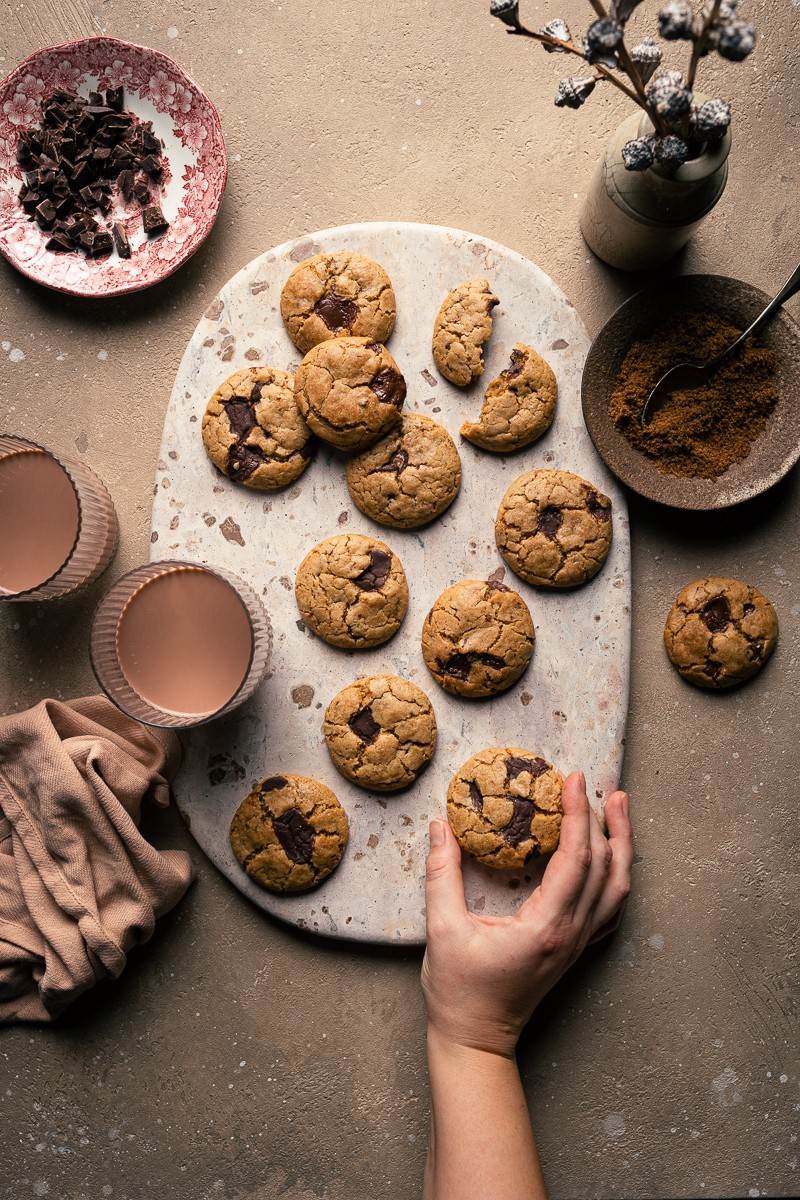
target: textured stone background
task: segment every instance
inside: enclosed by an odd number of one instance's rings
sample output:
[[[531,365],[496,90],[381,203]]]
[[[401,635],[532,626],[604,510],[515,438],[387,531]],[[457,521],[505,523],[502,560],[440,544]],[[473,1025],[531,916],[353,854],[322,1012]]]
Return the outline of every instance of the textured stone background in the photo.
[[[556,1197],[794,1195],[798,1190],[797,755],[800,480],[795,476],[759,502],[725,515],[686,518],[634,501],[634,671],[625,784],[632,793],[638,850],[634,893],[619,937],[579,965],[536,1017],[520,1057],[547,1178]],[[2,70],[41,45],[102,31],[173,53],[208,91],[220,109],[232,164],[228,191],[211,241],[177,276],[147,293],[100,307],[40,291],[0,263],[0,338],[25,355],[0,356],[2,426],[82,454],[111,486],[124,526],[114,576],[146,558],[151,486],[164,409],[183,346],[208,300],[235,270],[268,246],[309,230],[357,219],[417,219],[458,226],[498,239],[536,260],[572,298],[592,332],[640,282],[604,268],[589,255],[575,227],[581,196],[604,137],[627,110],[614,96],[597,93],[579,115],[552,108],[552,93],[563,61],[506,37],[481,0],[402,0],[394,5],[304,0],[185,0],[165,8],[151,0],[29,0],[2,6]],[[318,945],[264,919],[208,865],[170,814],[153,829],[159,843],[189,847],[199,870],[198,884],[116,986],[102,991],[58,1030],[17,1029],[0,1034],[0,1196],[184,1200],[408,1200],[419,1195],[428,1108],[417,958]],[[797,258],[798,0],[741,0],[763,35],[756,54],[744,66],[702,64],[701,85],[734,101],[736,120],[730,184],[717,213],[670,271],[733,273],[766,289],[778,287]],[[666,663],[659,640],[666,608],[684,581],[709,571],[740,574],[767,591],[778,609],[783,640],[763,677],[732,695],[707,696],[682,684]],[[3,710],[93,689],[85,642],[97,590],[83,600],[40,610],[21,606],[0,612]],[[582,0],[522,2],[532,25],[559,13],[580,28],[590,7]],[[659,5],[649,0],[637,21],[649,26]]]

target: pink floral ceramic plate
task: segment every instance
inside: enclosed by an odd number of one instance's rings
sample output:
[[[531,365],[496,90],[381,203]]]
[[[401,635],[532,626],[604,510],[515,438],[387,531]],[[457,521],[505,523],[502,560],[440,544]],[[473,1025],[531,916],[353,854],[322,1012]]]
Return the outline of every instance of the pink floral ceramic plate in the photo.
[[[19,65],[0,85],[0,252],[24,275],[55,290],[79,296],[114,296],[142,289],[172,274],[200,247],[214,224],[227,178],[227,156],[218,114],[211,101],[171,58],[155,50],[106,37],[94,37],[38,51]],[[154,133],[164,142],[164,175],[158,200],[170,226],[163,235],[147,240],[134,203],[126,206],[119,197],[112,218],[125,224],[132,246],[131,258],[121,258],[115,250],[105,258],[90,259],[76,252],[58,254],[44,248],[48,235],[29,219],[17,200],[23,174],[15,156],[21,131],[41,121],[41,100],[58,88],[83,94],[123,85],[125,106],[140,119],[152,122]]]

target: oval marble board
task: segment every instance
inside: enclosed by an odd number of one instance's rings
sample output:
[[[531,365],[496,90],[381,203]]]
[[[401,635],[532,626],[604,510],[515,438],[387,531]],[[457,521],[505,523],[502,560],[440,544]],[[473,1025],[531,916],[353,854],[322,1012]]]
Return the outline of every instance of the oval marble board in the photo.
[[[538,267],[508,248],[464,232],[420,223],[363,223],[326,230],[277,247],[253,260],[226,284],[198,324],[181,362],[165,421],[152,516],[151,559],[180,558],[230,568],[262,594],[275,631],[271,674],[250,702],[227,719],[195,729],[184,737],[185,761],[175,784],[177,804],[198,843],[220,870],[254,903],[279,918],[322,935],[376,943],[418,944],[424,941],[424,874],[428,820],[444,814],[451,775],[474,752],[489,745],[514,745],[539,753],[563,770],[584,769],[595,806],[619,781],[628,693],[630,569],[626,499],[592,447],[580,413],[580,379],[590,341],[574,307]],[[300,358],[281,325],[280,291],[293,266],[312,254],[346,248],[364,253],[384,265],[394,284],[399,319],[388,345],[408,383],[407,409],[426,413],[447,426],[462,453],[463,481],[459,497],[442,518],[423,530],[398,532],[375,525],[354,507],[346,487],[342,456],[323,446],[298,482],[281,493],[263,494],[235,485],[215,471],[203,450],[200,430],[206,400],[227,374],[255,362],[293,370]],[[419,647],[423,619],[442,589],[461,578],[485,578],[503,564],[494,543],[494,520],[503,492],[518,475],[539,465],[569,469],[592,481],[613,500],[614,541],[601,574],[581,589],[556,593],[533,589],[506,571],[506,581],[523,595],[531,610],[538,638],[532,664],[517,686],[495,699],[467,701],[443,693],[427,672]],[[228,840],[229,822],[239,801],[259,778],[284,771],[312,775],[331,786],[350,815],[351,841],[339,870],[316,891],[293,897],[273,896],[252,883],[233,857]],[[324,709],[334,694],[356,676],[388,671],[412,679],[427,692],[435,708],[440,737],[433,762],[411,789],[390,796],[362,791],[339,776],[328,757],[320,731]],[[293,595],[295,572],[306,551],[323,538],[348,530],[371,534],[391,543],[404,564],[411,594],[403,628],[388,644],[373,650],[348,652],[330,647],[304,628]],[[458,439],[459,424],[479,413],[484,385],[502,370],[517,339],[532,345],[549,361],[558,378],[559,396],[555,425],[538,443],[514,455],[493,456]],[[487,278],[499,298],[483,378],[465,392],[449,384],[435,370],[430,349],[433,321],[448,289],[475,276]],[[464,863],[469,907],[488,914],[510,912],[539,880],[541,863],[515,875]]]

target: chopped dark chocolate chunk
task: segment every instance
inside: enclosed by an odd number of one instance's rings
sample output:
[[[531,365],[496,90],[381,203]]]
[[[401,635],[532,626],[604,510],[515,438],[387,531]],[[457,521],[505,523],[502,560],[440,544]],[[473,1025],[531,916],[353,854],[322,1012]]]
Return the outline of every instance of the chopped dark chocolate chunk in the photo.
[[[464,681],[469,678],[473,664],[479,663],[492,669],[501,670],[506,666],[505,661],[498,656],[483,652],[470,651],[453,653],[447,660],[440,662],[440,669],[442,673]]]
[[[105,101],[107,106],[117,112],[122,112],[124,105],[124,91],[122,86],[107,88],[105,95]]]
[[[382,403],[391,404],[400,409],[404,402],[406,395],[406,385],[403,376],[393,368],[384,368],[376,374],[369,385],[371,389]]]
[[[515,846],[525,839],[531,836],[531,825],[534,809],[532,802],[523,798],[515,797],[513,802],[514,806],[510,822],[501,830],[505,839],[510,845]]]
[[[151,178],[156,180],[160,179],[163,172],[162,164],[152,155],[146,155],[139,161],[139,169]]]
[[[719,632],[726,628],[731,619],[730,606],[725,596],[717,596],[706,603],[700,614],[701,618],[709,630],[713,633]]]
[[[111,86],[103,93],[94,89],[88,99],[63,89],[56,89],[42,100],[40,123],[19,133],[15,155],[25,174],[18,196],[20,207],[49,235],[44,245],[54,252],[82,251],[93,257],[109,253],[115,246],[122,257],[131,257],[131,247],[123,223],[100,229],[92,214],[97,211],[107,217],[113,209],[115,190],[128,202],[135,196],[148,214],[142,223],[151,237],[169,228],[150,185],[153,180],[156,191],[163,174],[162,145],[149,122],[143,122],[124,110],[124,88]]]
[[[384,551],[380,550],[369,550],[369,564],[360,574],[353,578],[353,583],[364,591],[378,591],[386,581],[390,573],[391,567],[391,556]]]
[[[153,203],[144,208],[142,212],[142,221],[144,230],[148,237],[155,236],[163,232],[169,227],[169,223],[166,219],[161,209],[158,205]]]
[[[263,779],[259,789],[262,793],[274,790],[279,790],[287,785],[287,778],[277,775]]]
[[[140,176],[135,179],[133,186],[133,193],[138,202],[143,206],[149,204],[151,197],[149,185],[145,177]]]
[[[117,177],[117,184],[125,200],[130,200],[133,198],[134,176],[133,171],[129,169],[123,169]]]
[[[235,442],[228,451],[228,475],[234,482],[242,482],[249,478],[260,465],[266,461],[266,457],[260,447],[248,445],[242,442]]]
[[[549,506],[542,509],[539,514],[536,532],[541,533],[553,541],[562,524],[563,520],[563,512],[560,507]]]
[[[70,251],[74,248],[71,240],[66,234],[61,231],[56,231],[50,236],[45,244],[47,249],[58,252]]]
[[[371,744],[381,732],[381,726],[375,721],[371,707],[365,707],[353,715],[348,722],[349,727],[364,744]]]
[[[314,828],[298,809],[290,809],[273,819],[273,827],[276,835],[285,853],[294,863],[306,863],[311,861],[316,833]]]
[[[548,768],[546,761],[539,757],[528,759],[514,756],[509,758],[506,763],[506,768],[507,780],[510,782],[519,775],[528,772],[533,780],[546,772]]]
[[[55,209],[50,199],[46,198],[39,203],[35,210],[36,219],[39,225],[43,228],[49,228],[53,223],[56,216]]]
[[[131,258],[131,245],[126,231],[123,225],[119,222],[115,222],[112,227],[112,235],[117,252],[121,258]]]
[[[114,246],[112,235],[108,232],[103,230],[98,232],[94,235],[94,242],[92,248],[92,256],[97,257],[111,252]]]
[[[353,325],[358,314],[358,308],[354,301],[332,294],[325,294],[317,302],[314,307],[314,311],[322,320],[329,330],[336,332],[348,329]]]
[[[399,447],[392,455],[389,460],[380,467],[376,469],[376,473],[394,473],[398,475],[408,466],[409,458],[408,452],[403,447]]]

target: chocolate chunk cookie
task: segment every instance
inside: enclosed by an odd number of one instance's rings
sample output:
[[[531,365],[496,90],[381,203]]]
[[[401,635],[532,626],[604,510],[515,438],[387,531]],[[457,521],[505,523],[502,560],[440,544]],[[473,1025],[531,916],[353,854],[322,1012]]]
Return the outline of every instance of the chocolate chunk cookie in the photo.
[[[534,442],[544,434],[553,422],[557,397],[557,382],[552,369],[534,349],[522,343],[517,343],[511,353],[509,365],[487,388],[478,422],[464,422],[460,431],[462,437],[483,449],[497,453],[515,451]]]
[[[296,600],[303,618],[310,629],[331,645],[351,649],[365,649],[384,643],[396,633],[406,613],[409,596],[405,573],[397,555],[383,542],[360,534],[350,533],[334,536],[316,545],[304,558],[297,572],[295,587]]]
[[[514,572],[527,583],[546,588],[569,588],[585,583],[599,571],[608,554],[612,539],[612,501],[579,476],[563,470],[537,469],[518,477],[508,489],[500,504],[495,526],[496,542],[502,556]]]
[[[774,651],[778,635],[777,616],[771,603],[759,590],[736,579],[711,576],[693,581],[680,592],[668,615],[664,631],[664,641],[670,660],[684,679],[697,686],[709,689],[725,689],[742,682],[758,672]]]
[[[350,460],[346,469],[347,484],[351,497],[360,510],[378,523],[401,529],[415,528],[427,524],[442,513],[454,500],[461,484],[461,462],[455,445],[446,428],[425,415],[411,412],[403,415],[400,426],[367,450]]]
[[[257,490],[268,491],[285,487],[301,475],[311,458],[315,440],[294,399],[292,374],[269,367],[252,367],[237,371],[218,387],[209,400],[202,422],[202,436],[207,453],[216,467],[231,480]]]
[[[561,800],[563,781],[560,772],[542,758],[528,750],[506,747],[485,749],[472,756],[453,777],[448,790],[448,820],[461,848],[487,867],[499,869],[522,868],[531,857],[552,853],[558,845],[562,814]]]
[[[303,354],[322,341],[341,336],[362,336],[371,341],[385,342],[393,330],[396,317],[396,301],[391,281],[383,268],[367,257],[350,251],[338,251],[314,256],[300,263],[287,279],[281,294],[281,314],[290,337]]]
[[[295,397],[298,407],[313,431],[330,444],[345,450],[358,450],[370,445],[400,421],[400,414],[406,395],[406,383],[393,358],[383,345],[363,337],[342,337],[320,343],[308,352],[298,368],[295,381]]]
[[[432,347],[434,362],[442,375],[457,386],[465,387],[483,372],[484,366],[482,347],[492,333],[492,310],[499,302],[486,279],[478,278],[463,283],[449,292],[442,303],[434,324]]]
[[[463,580],[446,589],[436,600],[425,621],[422,634],[422,651],[427,666],[439,685],[448,692],[465,697],[479,697],[495,695],[507,689],[523,674],[529,663],[534,649],[535,633],[530,613],[523,599],[494,576],[487,581]]]
[[[377,675],[356,681],[339,692],[330,703],[324,716],[323,733],[333,763],[344,776],[364,788],[384,792],[399,790],[412,783],[433,756],[438,728],[430,701],[421,689],[409,681],[393,675]]]
[[[347,844],[349,831],[347,815],[333,792],[321,782],[301,775],[288,774],[271,776],[263,780],[240,804],[231,822],[230,841],[237,860],[250,877],[263,888],[278,893],[306,891],[320,883],[338,866]]]

